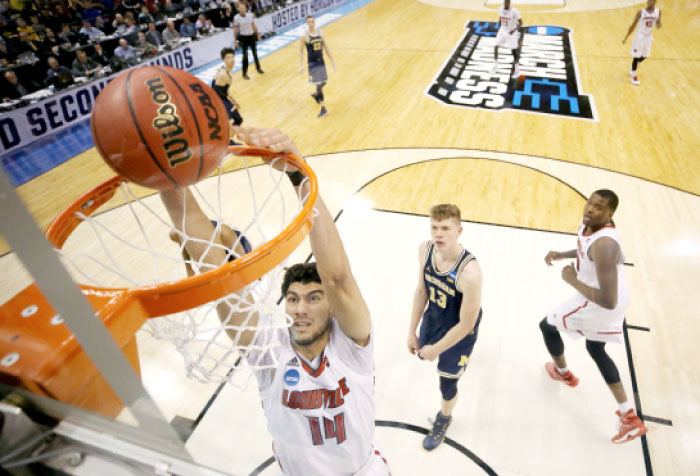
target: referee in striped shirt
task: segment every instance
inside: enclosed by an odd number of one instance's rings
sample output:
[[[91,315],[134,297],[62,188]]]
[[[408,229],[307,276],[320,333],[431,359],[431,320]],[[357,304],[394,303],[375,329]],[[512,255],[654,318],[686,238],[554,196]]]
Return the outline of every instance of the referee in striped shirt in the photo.
[[[250,79],[247,74],[248,64],[248,47],[252,50],[257,72],[261,74],[264,73],[260,66],[257,54],[256,41],[261,39],[254,21],[254,16],[251,12],[247,12],[244,2],[240,2],[238,8],[239,13],[235,15],[233,22],[234,48],[238,48],[240,42],[242,53],[242,71],[243,79]]]

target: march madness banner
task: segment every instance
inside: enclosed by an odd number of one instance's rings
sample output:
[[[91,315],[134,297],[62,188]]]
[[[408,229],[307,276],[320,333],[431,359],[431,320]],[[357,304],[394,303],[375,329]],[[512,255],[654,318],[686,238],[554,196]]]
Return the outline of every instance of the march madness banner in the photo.
[[[496,111],[511,110],[598,121],[592,96],[581,93],[575,54],[570,29],[557,26],[529,26],[522,29],[522,41],[520,61],[520,78],[511,78],[515,59],[508,49],[499,49],[499,66],[495,73],[490,73],[494,60],[493,54],[498,26],[498,22],[486,22],[470,21],[466,27],[466,32],[426,92],[430,96],[447,105]]]

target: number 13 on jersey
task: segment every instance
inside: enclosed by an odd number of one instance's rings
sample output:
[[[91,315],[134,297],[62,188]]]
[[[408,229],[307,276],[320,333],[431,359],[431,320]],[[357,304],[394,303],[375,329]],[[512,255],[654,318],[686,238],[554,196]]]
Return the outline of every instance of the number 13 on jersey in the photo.
[[[447,303],[447,297],[445,293],[437,289],[432,286],[428,286],[430,295],[429,297],[430,301],[436,303],[440,308],[445,308]]]

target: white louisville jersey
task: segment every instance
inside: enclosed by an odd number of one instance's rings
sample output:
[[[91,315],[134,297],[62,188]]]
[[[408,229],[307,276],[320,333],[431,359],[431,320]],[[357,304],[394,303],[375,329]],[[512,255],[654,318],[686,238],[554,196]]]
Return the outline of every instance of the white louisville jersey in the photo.
[[[515,8],[511,7],[506,11],[502,5],[499,9],[500,25],[500,29],[506,29],[509,31],[511,31],[517,27],[518,20],[522,19],[521,18],[519,12]]]
[[[293,350],[287,329],[281,329],[279,337],[282,344],[279,351],[278,362],[268,386],[261,388],[261,398],[269,429],[274,441],[274,451],[284,475],[304,476],[374,474],[386,474],[388,469],[373,446],[374,428],[374,384],[373,335],[366,347],[359,346],[342,332],[337,322],[333,320],[329,342],[322,353],[318,367],[314,370]],[[377,460],[387,469],[382,472],[376,472]]]
[[[599,239],[604,237],[608,237],[616,241],[620,249],[620,259],[617,265],[618,287],[618,308],[629,301],[629,290],[626,283],[624,268],[624,257],[622,251],[621,240],[613,222],[605,226],[597,231],[589,235],[585,234],[586,226],[582,223],[578,231],[577,250],[577,263],[578,279],[587,285],[596,288],[600,288],[597,277],[595,264],[589,257],[588,252],[591,246]]]
[[[649,13],[646,9],[642,9],[640,18],[638,23],[637,35],[651,35],[654,27],[660,16],[659,9],[655,8],[653,12]]]

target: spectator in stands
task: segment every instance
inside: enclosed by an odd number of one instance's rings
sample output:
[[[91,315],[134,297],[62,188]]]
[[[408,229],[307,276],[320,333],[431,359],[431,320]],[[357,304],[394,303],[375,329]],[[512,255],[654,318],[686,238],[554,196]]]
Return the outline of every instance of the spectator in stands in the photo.
[[[197,20],[195,24],[195,28],[198,30],[201,28],[205,28],[207,23],[206,22],[206,16],[203,14],[199,14]]]
[[[178,9],[173,3],[172,0],[165,0],[165,4],[163,8],[163,9],[165,13],[168,17],[173,17],[177,13]]]
[[[27,53],[34,53],[34,55],[38,57],[42,56],[42,52],[41,47],[39,42],[32,40],[26,31],[19,31],[19,40],[15,47],[18,56],[21,56]]]
[[[51,28],[55,32],[60,30],[61,25],[62,21],[53,10],[44,5],[41,8],[39,17],[42,24],[47,28]]]
[[[148,29],[146,33],[146,37],[148,41],[158,47],[164,43],[161,33],[156,29],[156,24],[151,21],[148,25]]]
[[[125,20],[127,27],[123,34],[131,44],[137,41],[137,35],[140,30],[139,26],[136,23],[135,19],[131,16],[125,16]]]
[[[73,76],[79,77],[78,76],[90,78],[100,74],[102,67],[92,59],[88,57],[86,51],[82,49],[78,49],[76,52],[76,58],[72,64],[72,70]]]
[[[92,59],[97,63],[103,66],[107,66],[109,63],[109,59],[110,59],[104,51],[102,46],[99,42],[93,45],[94,50],[94,54],[92,55]]]
[[[16,74],[13,70],[9,70],[4,73],[4,76],[6,83],[3,88],[2,97],[3,102],[7,102],[13,99],[18,99],[39,89],[39,85],[32,81],[20,81]]]
[[[47,71],[47,80],[58,76],[62,72],[66,72],[72,76],[70,69],[64,66],[60,65],[58,59],[53,56],[49,56],[47,60],[49,67]]]
[[[138,39],[134,47],[134,48],[140,57],[153,55],[153,54],[157,53],[158,49],[156,46],[148,41],[144,32],[138,32]]]
[[[111,30],[111,25],[105,22],[102,16],[97,16],[94,20],[94,27],[102,31],[107,35],[111,34],[112,28]]]
[[[166,24],[166,29],[162,33],[163,42],[167,43],[175,41],[180,38],[180,35],[175,28],[175,25],[173,21],[169,20]]]
[[[39,37],[37,33],[33,29],[32,27],[27,25],[26,19],[20,17],[15,20],[17,26],[16,30],[18,34],[25,33],[28,38],[33,41],[39,41]]]
[[[5,66],[10,66],[14,64],[16,60],[16,55],[12,49],[8,47],[5,41],[0,39],[0,66],[7,67]]]
[[[125,63],[130,64],[136,62],[137,58],[137,53],[135,49],[129,44],[125,38],[119,38],[119,45],[114,51],[114,55],[119,56]]]
[[[114,0],[99,0],[99,1],[103,7],[103,11],[107,14],[115,11],[115,5],[113,1]]]
[[[42,25],[39,15],[35,13],[30,15],[31,28],[37,33],[41,40],[43,38],[46,27],[43,23]]]
[[[79,32],[81,34],[87,36],[89,40],[93,40],[100,37],[105,36],[105,33],[92,25],[89,20],[83,20],[83,25]]]
[[[121,13],[116,13],[112,22],[113,33],[116,35],[122,35],[126,30],[127,26]]]
[[[94,21],[94,18],[100,15],[103,8],[102,4],[98,2],[94,3],[89,0],[84,1],[84,5],[81,15],[82,20],[87,20]]]
[[[180,27],[180,34],[184,37],[195,38],[197,35],[197,31],[194,25],[193,25],[188,17],[184,17],[183,22]]]
[[[160,22],[166,20],[166,16],[160,8],[158,4],[156,4],[158,3],[154,4],[150,12],[155,22]]]
[[[75,33],[71,31],[70,25],[64,22],[61,27],[62,29],[60,34],[59,32],[58,38],[64,43],[68,43],[72,45],[78,41],[78,37]]]
[[[146,24],[150,22],[154,22],[155,20],[154,18],[149,11],[148,7],[146,5],[142,5],[141,8],[141,12],[138,17],[138,23],[141,24]]]
[[[44,40],[41,43],[42,52],[43,56],[47,57],[51,55],[55,56],[59,55],[59,47],[63,42],[59,40],[56,36],[52,28],[47,27],[44,32],[45,34]]]

